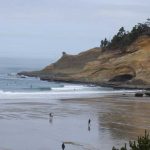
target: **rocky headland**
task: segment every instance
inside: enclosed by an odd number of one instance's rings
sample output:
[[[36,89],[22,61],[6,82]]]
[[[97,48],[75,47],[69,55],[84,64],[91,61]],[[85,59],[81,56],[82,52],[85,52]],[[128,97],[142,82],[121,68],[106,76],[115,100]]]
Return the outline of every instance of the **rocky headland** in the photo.
[[[43,69],[39,71],[25,72],[21,72],[17,74],[22,75],[33,77],[38,77],[42,80],[53,81],[72,82],[81,83],[89,83],[98,84],[102,86],[109,86],[117,88],[140,88],[145,89],[150,88],[150,36],[143,35],[137,38],[131,45],[127,47],[125,52],[118,50],[114,51],[108,50],[103,51],[102,48],[97,47],[83,52],[76,55],[70,55],[64,52],[62,53],[62,57],[54,63],[49,65]]]
[[[150,19],[146,19],[148,20],[144,23],[140,23],[134,26],[131,31],[126,31],[122,26],[116,35],[114,35],[110,41],[105,38],[103,41],[102,39],[100,47],[93,48],[89,50],[82,52],[77,55],[71,55],[64,52],[62,53],[62,57],[57,61],[55,63],[51,64],[39,71],[25,72],[18,73],[19,75],[23,75],[33,77],[38,77],[42,80],[53,81],[69,82],[82,83],[88,83],[97,84],[103,86],[107,86],[117,88],[133,88],[146,89],[150,89]]]

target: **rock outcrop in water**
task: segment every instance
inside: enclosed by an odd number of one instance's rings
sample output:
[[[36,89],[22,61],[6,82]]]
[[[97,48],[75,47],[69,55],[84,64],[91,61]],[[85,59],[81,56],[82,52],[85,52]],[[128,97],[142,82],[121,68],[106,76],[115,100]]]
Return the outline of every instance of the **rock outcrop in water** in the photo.
[[[73,82],[77,82],[92,83],[99,84],[105,86],[119,87],[126,88],[150,88],[150,36],[146,36],[141,36],[133,43],[128,47],[124,53],[118,50],[116,51],[102,51],[101,48],[94,48],[84,52],[80,53],[77,55],[70,55],[64,52],[61,58],[56,62],[50,65],[39,71],[27,72],[22,72],[18,74],[23,75],[39,77],[43,80],[47,80],[49,81],[53,80],[58,81]]]

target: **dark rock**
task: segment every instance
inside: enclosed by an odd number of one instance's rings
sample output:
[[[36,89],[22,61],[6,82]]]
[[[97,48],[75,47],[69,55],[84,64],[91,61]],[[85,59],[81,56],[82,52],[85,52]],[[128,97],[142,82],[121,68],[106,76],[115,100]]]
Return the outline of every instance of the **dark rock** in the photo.
[[[135,97],[143,97],[143,93],[135,93]]]
[[[144,94],[149,97],[150,97],[150,92],[145,92]]]

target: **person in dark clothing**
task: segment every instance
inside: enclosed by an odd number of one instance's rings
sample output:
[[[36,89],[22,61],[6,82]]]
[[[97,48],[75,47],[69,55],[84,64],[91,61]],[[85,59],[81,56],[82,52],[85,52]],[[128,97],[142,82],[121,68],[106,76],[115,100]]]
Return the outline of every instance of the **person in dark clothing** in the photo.
[[[89,118],[88,123],[88,131],[92,130],[91,129],[91,120]]]
[[[88,125],[90,126],[91,122],[90,118],[88,121]]]
[[[49,113],[49,122],[52,123],[53,121],[53,114],[51,113]]]
[[[63,142],[62,144],[62,150],[66,149],[65,148],[65,144]]]
[[[53,115],[51,112],[49,115],[52,119]]]

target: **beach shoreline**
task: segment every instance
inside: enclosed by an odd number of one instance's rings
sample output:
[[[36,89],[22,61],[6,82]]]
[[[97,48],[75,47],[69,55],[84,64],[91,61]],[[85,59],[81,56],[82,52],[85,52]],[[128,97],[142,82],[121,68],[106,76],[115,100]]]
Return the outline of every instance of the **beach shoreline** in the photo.
[[[97,81],[77,80],[73,79],[75,80],[68,78],[56,78],[49,76],[42,75],[38,74],[35,70],[35,74],[34,72],[28,72],[25,71],[17,73],[17,75],[22,76],[22,75],[28,77],[38,78],[42,81],[53,82],[58,82],[58,83],[60,82],[65,83],[78,84],[91,85],[104,87],[109,88],[118,89],[135,90],[137,89],[142,90],[150,90],[150,86],[146,84],[145,85],[141,84],[131,84],[127,82],[128,83],[124,82],[126,83],[120,82],[103,82]]]

